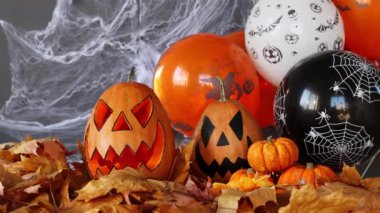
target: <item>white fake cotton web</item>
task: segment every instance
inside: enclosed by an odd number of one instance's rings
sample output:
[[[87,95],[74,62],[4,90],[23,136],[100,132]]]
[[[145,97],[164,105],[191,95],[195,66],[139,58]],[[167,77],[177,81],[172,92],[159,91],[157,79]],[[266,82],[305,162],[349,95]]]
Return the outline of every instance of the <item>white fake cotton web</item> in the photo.
[[[134,65],[138,70],[137,81],[151,85],[154,67],[162,52],[174,42],[188,35],[200,32],[223,34],[243,28],[253,2],[229,0],[218,1],[188,0],[126,0],[115,0],[111,1],[97,0],[88,1],[58,0],[52,18],[45,30],[37,31],[23,31],[3,21],[0,22],[8,41],[12,82],[11,95],[9,99],[0,111],[0,129],[8,134],[22,138],[28,133],[35,137],[41,137],[51,135],[60,137],[65,141],[73,141],[82,137],[86,120],[99,95],[110,85],[127,79],[130,70]]]
[[[330,67],[334,68],[340,77],[340,81],[335,82],[335,84],[330,88],[337,93],[344,93],[347,89],[351,92],[354,97],[357,97],[366,102],[369,103],[380,101],[380,72],[374,66],[369,64],[365,61],[359,57],[351,53],[345,52],[339,52],[334,54],[333,55],[333,65]]]
[[[322,164],[327,164],[336,168],[343,165],[343,162],[350,165],[355,165],[360,163],[362,159],[368,156],[369,152],[374,145],[373,142],[373,138],[368,134],[363,126],[353,124],[347,121],[339,123],[329,123],[330,116],[324,111],[321,111],[317,120],[320,120],[321,126],[311,127],[311,129],[304,141],[307,150],[307,154],[315,161]]]
[[[285,107],[286,95],[285,89],[283,83],[284,85],[283,81],[278,88],[275,98],[274,109],[274,113],[276,125],[277,130],[280,135],[283,133],[283,127],[286,126],[286,111]]]

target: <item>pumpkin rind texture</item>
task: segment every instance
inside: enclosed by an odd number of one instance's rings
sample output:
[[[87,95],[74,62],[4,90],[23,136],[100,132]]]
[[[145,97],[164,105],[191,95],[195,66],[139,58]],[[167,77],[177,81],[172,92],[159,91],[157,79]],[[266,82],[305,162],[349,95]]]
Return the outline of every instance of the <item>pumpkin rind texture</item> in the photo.
[[[319,165],[313,166],[313,164],[308,162],[308,166],[299,165],[293,166],[289,168],[282,174],[281,175],[278,181],[278,185],[303,185],[308,184],[313,185],[318,188],[320,181],[331,181],[335,179],[336,175],[333,170],[328,167],[323,165]]]
[[[253,141],[261,140],[263,136],[261,129],[256,122],[251,116],[248,111],[242,104],[235,100],[228,100],[224,101],[216,101],[208,106],[205,110],[196,129],[193,137],[196,142],[193,158],[195,163],[191,166],[203,177],[209,176],[214,181],[226,183],[232,174],[240,169],[249,167],[247,156],[248,149]]]
[[[282,138],[274,139],[268,138],[267,141],[258,141],[254,143],[249,147],[248,154],[248,161],[251,167],[256,171],[262,174],[267,174],[272,172],[284,170],[292,165],[297,162],[299,153],[297,145],[290,139],[286,138]]]
[[[100,176],[109,174],[113,169],[122,169],[126,167],[131,167],[138,170],[147,177],[157,179],[168,179],[170,174],[174,159],[175,151],[174,137],[169,118],[160,102],[154,93],[152,89],[142,84],[134,82],[118,83],[110,87],[101,95],[96,104],[88,121],[84,139],[85,159],[90,175],[95,178]]]

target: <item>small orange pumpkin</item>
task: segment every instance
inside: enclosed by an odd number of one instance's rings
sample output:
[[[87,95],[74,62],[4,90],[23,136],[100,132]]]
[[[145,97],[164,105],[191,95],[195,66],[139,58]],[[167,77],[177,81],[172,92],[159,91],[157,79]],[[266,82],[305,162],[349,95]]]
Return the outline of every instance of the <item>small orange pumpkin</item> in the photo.
[[[95,178],[100,176],[109,174],[113,169],[122,169],[126,167],[131,167],[138,170],[147,177],[158,179],[168,179],[170,174],[174,159],[175,151],[174,137],[169,118],[159,100],[150,87],[140,83],[132,82],[134,70],[132,70],[129,82],[118,83],[108,88],[99,98],[88,121],[84,139],[84,156],[90,175]]]
[[[208,176],[214,181],[223,182],[227,182],[232,174],[242,168],[249,168],[247,157],[247,151],[252,142],[257,140],[261,140],[263,136],[261,129],[256,122],[251,116],[248,110],[239,102],[235,100],[227,99],[224,90],[224,83],[222,79],[218,77],[220,84],[221,99],[208,105],[202,115],[193,137],[196,142],[193,158],[195,163],[191,165],[199,174],[199,176]]]
[[[333,170],[326,166],[320,165],[318,165],[314,166],[313,163],[307,163],[306,166],[300,165],[293,166],[286,170],[280,177],[278,183],[278,185],[300,185],[311,184],[315,186],[316,187],[318,187],[320,182],[323,181],[331,181],[335,179],[336,175],[333,171]]]
[[[251,167],[258,172],[262,174],[267,174],[276,171],[280,171],[285,169],[297,162],[299,153],[297,145],[290,139],[286,138],[282,138],[272,139],[272,137],[268,137],[266,141],[258,141],[252,144],[248,151],[248,161]]]
[[[213,183],[213,188],[216,189],[225,189],[232,188],[237,189],[244,192],[248,192],[263,186],[272,186],[274,185],[269,175],[265,175],[261,176],[257,174],[256,175],[252,169],[241,169],[232,174],[230,178],[230,179],[227,184],[218,183],[218,182]]]

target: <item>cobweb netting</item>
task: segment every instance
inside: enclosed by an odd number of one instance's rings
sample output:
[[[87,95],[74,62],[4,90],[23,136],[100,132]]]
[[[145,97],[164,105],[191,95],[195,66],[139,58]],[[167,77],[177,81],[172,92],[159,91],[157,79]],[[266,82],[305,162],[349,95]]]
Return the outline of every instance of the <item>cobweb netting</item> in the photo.
[[[380,101],[380,73],[374,66],[369,64],[365,61],[359,57],[354,54],[347,52],[340,52],[333,54],[333,65],[331,66],[339,75],[341,81],[335,83],[331,88],[336,92],[345,92],[346,88],[347,87],[354,97],[358,97],[363,101],[369,103]]]
[[[255,1],[232,0],[214,1],[192,0],[115,0],[111,1],[95,0],[88,1],[80,0],[57,0],[52,19],[44,30],[38,31],[24,31],[13,26],[9,23],[0,21],[8,41],[10,60],[10,69],[12,77],[11,97],[0,110],[0,129],[14,137],[23,138],[27,132],[34,137],[57,136],[66,142],[71,142],[82,137],[85,123],[95,102],[105,88],[117,82],[126,80],[132,65],[138,69],[137,80],[151,86],[153,72],[155,65],[163,51],[169,47],[172,43],[188,35],[200,32],[207,32],[219,34],[224,34],[243,28],[247,17]]]
[[[369,152],[374,145],[373,142],[373,138],[368,134],[363,126],[357,126],[346,121],[339,123],[328,123],[328,117],[321,117],[321,126],[316,127],[312,127],[304,140],[308,155],[314,160],[319,163],[329,165],[338,169],[340,169],[338,165],[343,165],[343,162],[349,165],[358,165],[363,159],[367,157]]]

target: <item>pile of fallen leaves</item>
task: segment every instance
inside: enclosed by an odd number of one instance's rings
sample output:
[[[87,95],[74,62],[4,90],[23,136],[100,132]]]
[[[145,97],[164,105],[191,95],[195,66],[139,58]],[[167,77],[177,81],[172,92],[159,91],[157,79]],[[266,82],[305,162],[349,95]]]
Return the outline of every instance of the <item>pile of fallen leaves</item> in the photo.
[[[94,181],[89,177],[85,164],[77,162],[68,163],[67,159],[70,154],[56,137],[36,140],[30,138],[20,143],[6,143],[0,145],[0,212],[144,212],[287,212],[380,212],[380,178],[373,178],[361,179],[357,170],[353,167],[345,166],[336,182],[328,183],[317,189],[312,186],[263,186],[251,191],[243,192],[232,188],[214,189],[210,180],[202,180],[190,174],[189,175],[193,142],[179,149],[177,153],[177,160],[173,172],[173,177],[171,181],[160,181],[146,178],[131,168],[115,171]]]

